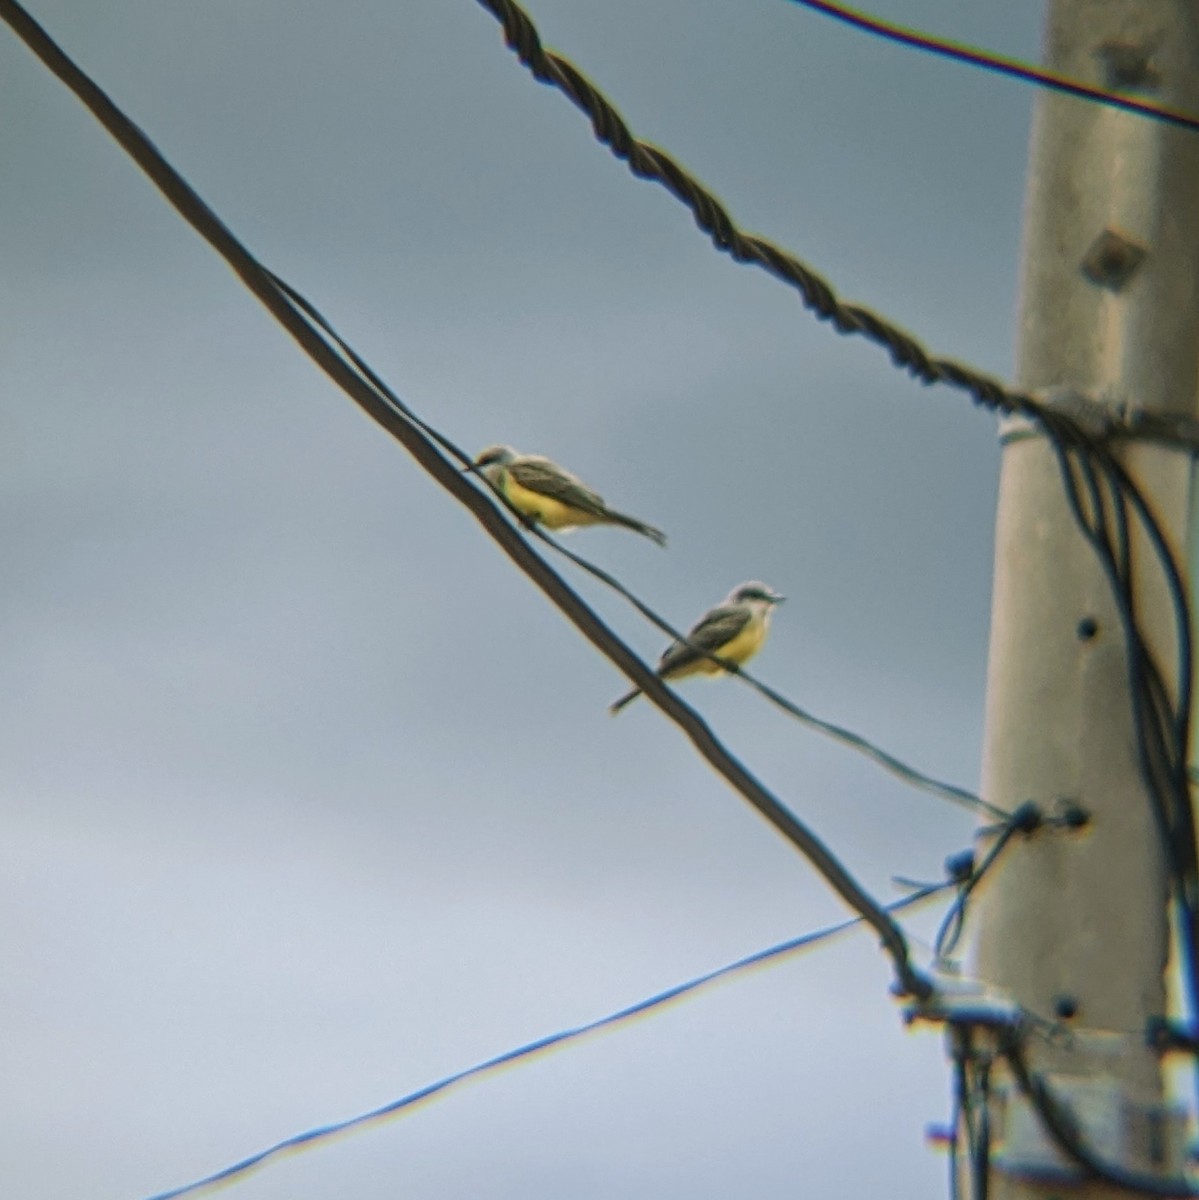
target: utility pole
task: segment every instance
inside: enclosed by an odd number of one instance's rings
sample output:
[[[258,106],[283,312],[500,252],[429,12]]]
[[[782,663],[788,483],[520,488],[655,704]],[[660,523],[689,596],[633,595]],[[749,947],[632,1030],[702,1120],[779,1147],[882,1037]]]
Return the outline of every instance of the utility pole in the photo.
[[[1029,798],[1050,810],[1055,797],[1072,797],[1091,818],[1085,830],[1045,829],[1014,843],[999,860],[977,904],[977,976],[1030,1010],[1070,1028],[1068,1039],[1029,1038],[1027,1057],[1072,1110],[1080,1132],[1103,1158],[1129,1171],[1178,1176],[1182,1164],[1181,1129],[1166,1114],[1160,1061],[1141,1036],[1148,1019],[1165,1014],[1169,937],[1167,868],[1152,804],[1138,767],[1125,641],[1110,585],[1069,511],[1057,460],[1045,436],[1024,423],[1010,423],[1005,436],[998,510],[982,795],[1010,811]],[[1018,344],[1018,386],[1042,395],[1068,390],[1113,408],[1122,404],[1156,414],[1195,416],[1199,357],[1199,135],[1098,104],[1047,92],[1037,102],[1029,166]],[[1192,0],[1049,0],[1045,58],[1051,70],[1089,84],[1199,115],[1199,6]],[[988,1194],[995,1200],[1131,1196],[1137,1193],[1095,1182],[1063,1158],[998,1061],[989,1088],[992,1147]],[[1192,460],[1184,449],[1130,440],[1119,444],[1118,457],[1148,498],[1181,565],[1186,544]],[[1141,626],[1173,689],[1176,643],[1169,599],[1144,539],[1134,539],[1135,600]]]

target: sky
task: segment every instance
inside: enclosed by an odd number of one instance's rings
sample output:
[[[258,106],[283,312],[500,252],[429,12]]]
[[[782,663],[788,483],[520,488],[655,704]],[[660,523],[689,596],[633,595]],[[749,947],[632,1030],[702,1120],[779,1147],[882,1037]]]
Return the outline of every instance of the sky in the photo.
[[[676,729],[644,701],[611,720],[604,708],[627,684],[531,586],[464,511],[318,372],[65,89],[0,27],[0,379],[0,641],[0,1078],[0,1140],[7,1194],[27,1200],[136,1200],[199,1177],[300,1130],[370,1109],[455,1070],[846,915],[814,871],[707,768]],[[518,66],[489,13],[472,1],[30,0],[30,11],[146,132],[256,255],[319,306],[410,406],[464,447],[504,442],[560,460],[620,507],[668,530],[668,551],[620,529],[579,530],[568,539],[680,626],[752,577],[787,595],[755,673],[818,715],[851,727],[933,774],[975,787],[981,746],[998,456],[993,420],[955,392],[914,384],[865,340],[840,338],[774,279],[716,253],[665,189],[636,180],[592,138],[585,118]],[[410,1115],[268,1165],[228,1191],[239,1200],[412,1197],[793,1196],[942,1195],[947,1165],[924,1138],[950,1111],[950,1076],[937,1030],[905,1030],[875,939],[861,932],[601,1036],[465,1087]],[[1030,89],[867,38],[782,0],[530,0],[542,38],[603,88],[638,135],[665,148],[721,197],[741,227],[775,241],[939,351],[1010,379]],[[789,720],[736,680],[684,685],[717,734],[885,901],[899,897],[891,877],[940,878],[944,857],[970,845],[972,819]],[[1040,1],[873,0],[873,12],[1026,59],[1038,55]],[[664,639],[622,600],[562,564],[569,580],[651,662]],[[936,924],[933,911],[909,922],[921,955]]]

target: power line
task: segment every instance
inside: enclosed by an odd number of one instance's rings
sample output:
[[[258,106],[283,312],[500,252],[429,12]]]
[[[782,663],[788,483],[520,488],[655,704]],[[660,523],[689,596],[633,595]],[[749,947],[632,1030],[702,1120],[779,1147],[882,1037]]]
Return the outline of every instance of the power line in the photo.
[[[1043,1127],[1060,1150],[1089,1176],[1119,1188],[1169,1200],[1199,1196],[1187,1179],[1143,1174],[1107,1161],[1086,1141],[1071,1110],[1059,1099],[1045,1079],[1032,1071],[1028,1064],[1018,1032],[1007,1031],[1001,1034],[1000,1051],[1008,1062],[1018,1086],[1035,1111]]]
[[[1185,771],[1191,703],[1191,639],[1189,607],[1180,571],[1156,517],[1138,487],[1106,445],[1102,430],[1093,434],[1064,407],[1006,387],[998,381],[954,360],[933,357],[913,336],[868,308],[840,301],[831,285],[806,264],[764,239],[742,232],[714,195],[663,150],[636,139],[612,103],[568,59],[544,49],[534,23],[515,0],[477,0],[501,23],[507,45],[536,79],[558,89],[589,117],[595,137],[637,177],[659,182],[686,207],[717,250],[739,262],[755,264],[800,293],[806,307],[841,333],[861,335],[888,351],[895,366],[923,382],[943,384],[965,392],[989,411],[1026,418],[1047,434],[1057,454],[1073,517],[1103,563],[1124,624],[1133,712],[1145,785],[1162,815],[1163,851],[1171,865],[1191,1007],[1199,1013],[1199,855],[1195,848],[1195,819]],[[1176,703],[1171,704],[1164,678],[1137,623],[1130,581],[1128,515],[1130,510],[1148,539],[1174,607],[1178,658]],[[1077,461],[1099,505],[1094,525],[1084,505],[1076,503],[1072,464]],[[1117,522],[1115,532],[1103,522],[1104,500],[1094,469],[1098,468]],[[1188,834],[1185,845],[1179,846],[1173,832]]]
[[[366,1113],[296,1134],[203,1178],[152,1196],[147,1200],[172,1200],[233,1180],[290,1151],[305,1149],[344,1133],[398,1115],[467,1080],[478,1078],[503,1067],[628,1021],[756,967],[770,965],[845,933],[863,923],[863,917],[854,917],[761,950],[662,991],[588,1023],[553,1033],[454,1073]],[[888,913],[896,913],[912,907],[957,884],[950,882],[926,885],[913,894],[886,906]]]
[[[1182,111],[1150,103],[1086,84],[1057,72],[1038,67],[1015,58],[983,50],[950,40],[938,38],[911,27],[883,20],[846,5],[825,0],[789,0],[794,4],[828,16],[851,27],[890,41],[1095,103],[1115,108],[1192,131],[1199,131],[1199,117]]]
[[[930,995],[933,986],[912,964],[904,933],[822,840],[730,753],[696,711],[669,689],[514,529],[500,508],[448,461],[425,430],[331,348],[291,296],[234,235],[148,139],[15,0],[0,0],[0,15],[30,50],[75,94],[143,170],[181,216],[219,253],[254,295],[333,382],[381,426],[393,435],[428,473],[467,508],[497,544],[573,625],[685,733],[700,754],[739,794],[804,855],[841,899],[875,929],[893,964],[901,992],[920,998]]]
[[[422,419],[393,392],[314,305],[279,277],[271,274],[276,285],[308,316],[372,386],[421,430],[483,482],[513,516],[521,529],[532,534],[553,550],[621,596],[662,633],[693,648],[745,682],[774,705],[800,723],[868,757],[884,769],[915,788],[1003,822],[1012,815],[966,788],[940,780],[911,766],[862,735],[813,714],[737,665],[695,644],[609,572],[554,539],[539,525],[530,523],[482,473],[474,470],[471,457],[442,433]]]

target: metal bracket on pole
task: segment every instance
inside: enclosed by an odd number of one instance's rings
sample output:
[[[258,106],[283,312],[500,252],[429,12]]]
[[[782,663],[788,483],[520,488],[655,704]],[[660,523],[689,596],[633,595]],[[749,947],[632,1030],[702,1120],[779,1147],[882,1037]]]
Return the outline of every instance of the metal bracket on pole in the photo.
[[[1026,1014],[1008,994],[971,978],[935,971],[931,978],[934,986],[931,994],[924,999],[910,1002],[904,1008],[904,1023],[928,1022],[965,1029],[983,1029],[995,1031],[1013,1031],[1021,1029],[1026,1022]]]

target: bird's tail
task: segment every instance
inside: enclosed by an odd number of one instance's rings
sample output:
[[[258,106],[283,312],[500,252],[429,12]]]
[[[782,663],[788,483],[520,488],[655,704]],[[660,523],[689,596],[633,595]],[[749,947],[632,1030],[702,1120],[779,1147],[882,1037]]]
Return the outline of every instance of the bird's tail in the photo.
[[[605,514],[611,522],[633,530],[653,540],[662,547],[666,547],[667,541],[666,534],[658,528],[625,514],[608,509]]]
[[[638,697],[641,693],[641,688],[634,688],[614,702],[610,705],[608,710],[610,715],[615,715],[622,709]]]

